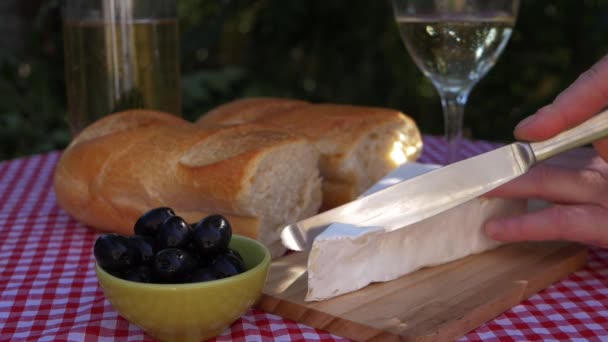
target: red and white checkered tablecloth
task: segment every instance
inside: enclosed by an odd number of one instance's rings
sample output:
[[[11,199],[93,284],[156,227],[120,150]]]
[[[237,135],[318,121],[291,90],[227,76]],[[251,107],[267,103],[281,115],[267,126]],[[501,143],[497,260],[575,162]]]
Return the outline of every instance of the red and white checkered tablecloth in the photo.
[[[15,160],[0,162],[0,341],[152,341],[143,331],[119,316],[105,299],[95,277],[92,247],[98,233],[77,222],[57,206],[52,186],[52,173],[59,156],[59,152],[55,152]],[[464,336],[460,341],[585,340],[608,340],[608,250],[592,248],[589,262],[584,269],[557,283]],[[343,341],[340,337],[257,310],[251,310],[218,337],[216,341],[303,341]],[[442,145],[440,139],[425,136],[425,152],[420,161],[436,163],[441,155]],[[497,145],[481,142],[466,142],[463,150],[468,156],[492,149]]]

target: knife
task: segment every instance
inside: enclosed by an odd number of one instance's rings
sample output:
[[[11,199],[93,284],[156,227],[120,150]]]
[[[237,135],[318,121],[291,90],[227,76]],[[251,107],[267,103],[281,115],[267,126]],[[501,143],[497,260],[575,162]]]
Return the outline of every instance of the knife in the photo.
[[[332,209],[283,227],[281,231],[281,239],[284,246],[295,251],[309,250],[315,238],[331,223],[344,223],[362,226],[381,226],[387,231],[399,229],[447,210],[480,196],[499,186],[524,174],[535,164],[558,154],[608,136],[608,109],[599,113],[577,126],[545,141],[531,143],[517,142],[471,158],[458,162],[401,182],[369,195]]]

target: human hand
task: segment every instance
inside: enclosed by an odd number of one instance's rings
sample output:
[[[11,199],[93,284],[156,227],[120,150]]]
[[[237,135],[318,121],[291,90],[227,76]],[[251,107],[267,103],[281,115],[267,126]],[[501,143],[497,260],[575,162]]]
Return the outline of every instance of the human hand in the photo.
[[[517,198],[541,199],[555,204],[541,210],[518,216],[489,221],[486,225],[486,231],[491,238],[504,241],[551,240],[565,240],[576,241],[608,248],[608,164],[591,149],[581,149],[542,163],[532,169],[525,175],[491,192],[490,196]]]
[[[585,121],[608,106],[608,54],[588,70],[579,76],[574,83],[558,95],[552,103],[542,108],[518,124],[515,130],[514,134],[517,139],[523,141],[539,141],[548,139],[567,129],[572,128]],[[593,144],[604,160],[608,161],[608,139],[603,139]]]
[[[584,158],[574,158],[570,155],[548,161],[532,169],[525,175],[491,192],[490,196],[521,198],[539,198],[556,204],[546,209],[520,216],[489,221],[486,225],[486,231],[491,238],[504,241],[543,240],[565,240],[578,241],[608,248],[608,162],[608,138],[594,143],[596,153],[588,149]],[[545,140],[586,120],[608,105],[608,56],[605,56],[588,71],[584,73],[568,88],[561,93],[553,102],[519,124],[515,131],[515,135],[519,140],[532,141]]]

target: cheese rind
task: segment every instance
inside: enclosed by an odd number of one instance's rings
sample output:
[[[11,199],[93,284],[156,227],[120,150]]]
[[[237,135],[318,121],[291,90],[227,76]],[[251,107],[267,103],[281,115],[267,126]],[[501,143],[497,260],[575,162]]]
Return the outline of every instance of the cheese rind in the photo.
[[[526,211],[526,201],[516,200],[477,198],[437,215],[398,230],[387,232],[381,227],[361,227],[345,224],[333,224],[315,239],[308,261],[308,291],[305,300],[314,301],[327,299],[363,288],[373,282],[383,282],[392,280],[421,268],[448,262],[497,247],[500,243],[489,238],[483,230],[483,225],[489,218],[516,214]],[[411,167],[420,169],[420,164]],[[429,167],[424,171],[430,171],[433,167]]]

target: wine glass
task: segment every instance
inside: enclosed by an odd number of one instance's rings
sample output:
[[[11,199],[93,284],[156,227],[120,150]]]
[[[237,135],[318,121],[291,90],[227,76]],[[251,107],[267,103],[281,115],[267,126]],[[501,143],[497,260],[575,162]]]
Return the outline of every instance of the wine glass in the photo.
[[[519,0],[392,0],[394,14],[403,41],[410,55],[426,77],[430,79],[440,95],[444,117],[445,135],[448,145],[446,160],[447,164],[458,161],[462,134],[463,112],[471,89],[493,66],[510,38],[519,6]]]

